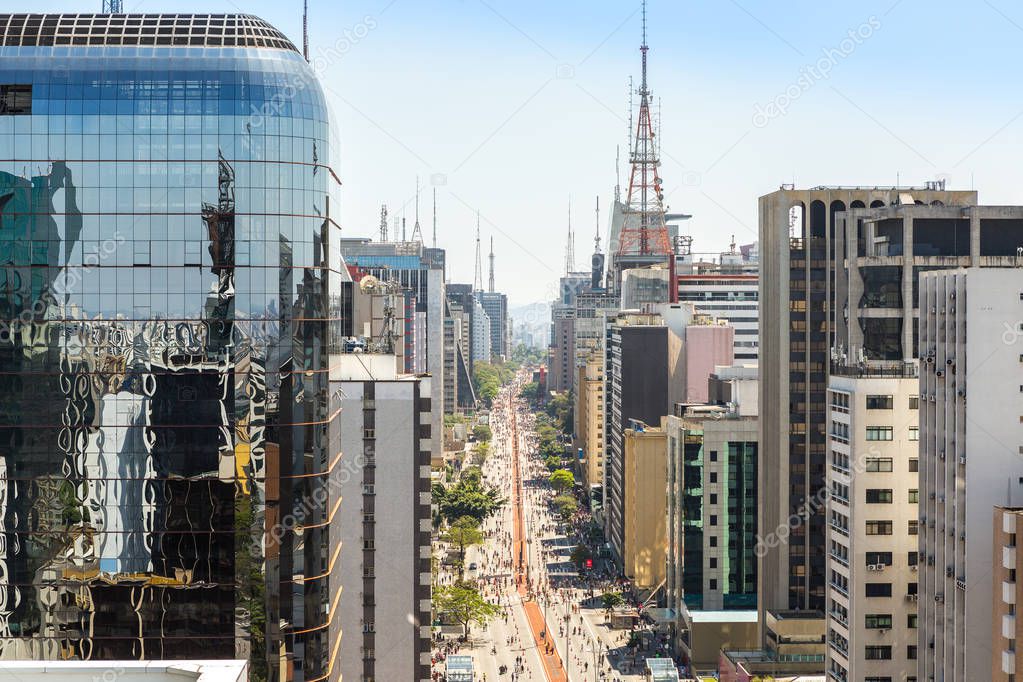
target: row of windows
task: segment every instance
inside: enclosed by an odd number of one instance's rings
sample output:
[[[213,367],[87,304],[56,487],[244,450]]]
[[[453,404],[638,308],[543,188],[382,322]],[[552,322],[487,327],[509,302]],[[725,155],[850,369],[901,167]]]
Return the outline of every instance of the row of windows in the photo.
[[[866,523],[866,535],[893,535],[893,522],[890,520],[868,520]],[[914,519],[908,521],[908,535],[918,535],[918,521]]]

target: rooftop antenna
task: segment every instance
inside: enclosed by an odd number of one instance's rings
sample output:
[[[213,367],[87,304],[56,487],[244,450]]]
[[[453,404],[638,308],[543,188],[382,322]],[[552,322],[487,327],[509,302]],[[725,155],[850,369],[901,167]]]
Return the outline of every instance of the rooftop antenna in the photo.
[[[474,291],[481,292],[483,284],[482,273],[481,247],[480,242],[480,221],[479,212],[477,209],[476,234],[476,260],[474,280]]]
[[[406,220],[403,214],[401,221],[401,241],[404,242],[406,241]]]
[[[620,189],[621,185],[620,170],[620,144],[616,146],[616,168],[615,203],[620,202]]]
[[[412,236],[412,241],[422,243],[423,241],[423,237],[419,219],[419,205],[420,189],[419,178],[417,175],[416,184],[415,221]]]
[[[303,55],[306,61],[309,62],[309,51],[308,28],[308,0],[303,0]],[[120,0],[116,1],[120,4]]]
[[[380,220],[380,242],[388,242],[388,209],[386,204],[381,205]]]
[[[103,0],[102,7],[102,12],[105,13],[116,14],[123,13],[123,0]]]
[[[595,244],[595,253],[600,253],[601,251],[600,240],[601,242],[600,233],[600,213],[599,194],[596,197],[596,207],[595,211],[596,217]]]
[[[434,187],[433,191],[433,248],[437,248],[437,223],[436,200],[436,187]]]
[[[575,266],[574,247],[574,240],[571,223],[571,200],[569,197],[568,210],[568,229],[565,262],[566,275],[574,271]]]
[[[490,241],[489,266],[489,293],[495,293],[495,274],[494,269],[495,257],[493,245],[493,237],[491,234]]]

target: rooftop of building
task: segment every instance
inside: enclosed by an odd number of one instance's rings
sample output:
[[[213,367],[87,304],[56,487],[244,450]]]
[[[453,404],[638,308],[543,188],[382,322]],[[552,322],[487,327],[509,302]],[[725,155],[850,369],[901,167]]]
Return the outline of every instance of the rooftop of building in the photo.
[[[52,14],[0,13],[0,47],[93,46],[237,47],[281,49],[301,54],[293,43],[281,32],[261,18],[246,14]]]

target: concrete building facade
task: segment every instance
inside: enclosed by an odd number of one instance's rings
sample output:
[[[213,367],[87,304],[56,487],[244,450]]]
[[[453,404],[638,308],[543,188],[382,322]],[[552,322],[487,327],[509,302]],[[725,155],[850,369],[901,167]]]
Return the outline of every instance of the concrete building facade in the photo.
[[[828,523],[827,673],[838,682],[870,679],[915,680],[918,648],[917,607],[918,523],[917,519],[918,481],[918,385],[916,365],[911,362],[887,368],[864,366],[831,368],[828,406],[829,420],[828,437],[829,459],[826,507]]]
[[[1013,666],[1012,637],[991,638],[991,609],[997,594],[1007,602],[1014,598],[1015,580],[996,581],[992,519],[994,504],[1015,507],[1023,505],[1023,334],[1023,268],[971,268],[922,274],[920,278],[920,510],[919,626],[920,634],[918,679],[954,682],[990,678],[995,663]]]
[[[1023,530],[1023,508],[995,506],[993,511],[992,592],[992,606],[990,636],[992,644],[991,677],[992,682],[1008,682],[1015,680],[1016,670],[1023,670],[1023,652],[1016,647],[1017,642],[1023,635],[1021,624],[1017,622],[1016,605],[1023,602],[1023,584],[1017,579],[1023,570],[1023,557],[1017,553],[1017,533]]]
[[[649,426],[633,419],[624,433],[624,448],[623,477],[624,487],[622,563],[624,574],[633,581],[634,588],[642,594],[652,591],[663,583],[665,575],[666,546],[666,434],[661,428]]]
[[[626,509],[625,431],[633,419],[649,424],[658,424],[669,408],[669,330],[659,315],[623,313],[608,324],[604,373],[605,419],[604,503],[606,536],[620,565],[624,554],[626,529],[625,518]]]
[[[343,633],[337,657],[343,680],[431,680],[431,509],[430,464],[432,448],[430,378],[397,374],[393,355],[354,354],[333,356],[330,381],[332,393],[340,395],[340,447],[349,464],[339,484],[342,503],[332,508],[332,523],[341,527],[340,567],[343,578],[339,616]]]
[[[718,260],[713,262],[696,259],[691,255],[677,257],[676,271],[679,301],[695,303],[697,312],[719,319],[726,319],[735,330],[734,355],[737,362],[751,363],[757,361],[759,348],[759,295],[758,291],[759,265],[755,259],[735,251],[721,254]]]
[[[826,399],[830,359],[835,333],[834,319],[848,313],[844,303],[838,306],[836,288],[838,273],[856,245],[846,243],[847,237],[837,230],[837,218],[850,209],[897,206],[912,210],[918,203],[963,208],[976,204],[976,191],[945,191],[941,182],[920,188],[857,188],[829,187],[801,190],[788,187],[760,198],[759,362],[761,370],[760,393],[760,489],[773,491],[761,504],[759,527],[766,533],[782,527],[789,533],[785,543],[765,545],[759,571],[761,624],[769,610],[810,609],[823,613],[827,601],[826,520],[824,505],[810,502],[823,499],[828,465]],[[858,309],[859,300],[851,300],[848,305]],[[903,305],[898,307],[898,315],[904,317]]]

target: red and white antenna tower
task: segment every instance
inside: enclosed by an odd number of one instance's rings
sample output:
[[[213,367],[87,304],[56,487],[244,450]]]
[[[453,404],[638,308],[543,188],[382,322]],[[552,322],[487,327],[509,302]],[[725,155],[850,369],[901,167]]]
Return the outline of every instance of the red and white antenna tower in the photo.
[[[650,106],[651,93],[648,86],[647,71],[648,46],[647,39],[646,4],[644,0],[642,10],[643,39],[641,47],[642,63],[641,85],[638,92],[640,100],[634,139],[630,151],[631,172],[622,228],[616,252],[616,261],[621,264],[634,262],[638,265],[667,261],[670,268],[674,271],[674,259],[665,218],[662,181],[658,173],[660,163],[656,133],[652,124]],[[674,292],[677,286],[669,286],[669,291]]]

